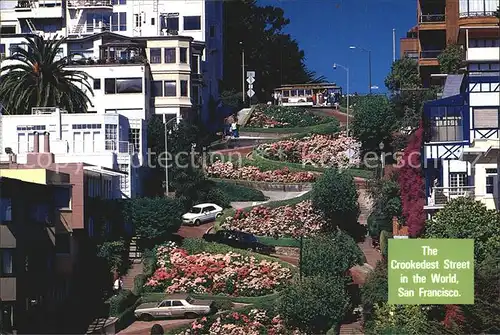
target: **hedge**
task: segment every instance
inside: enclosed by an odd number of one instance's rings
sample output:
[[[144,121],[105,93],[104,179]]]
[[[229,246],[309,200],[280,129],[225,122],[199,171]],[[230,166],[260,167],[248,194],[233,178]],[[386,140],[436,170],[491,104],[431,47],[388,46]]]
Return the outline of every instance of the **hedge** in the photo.
[[[261,192],[263,191],[257,190],[252,188],[223,181],[214,181],[216,185],[216,188],[222,191],[230,202],[239,201],[266,201],[267,197]]]
[[[276,300],[278,297],[278,293],[274,293],[268,295],[252,297],[236,297],[221,295],[197,294],[190,294],[190,296],[196,299],[208,300],[221,301],[229,301],[233,303],[242,303],[247,304],[258,305],[270,300]],[[141,299],[141,303],[156,302],[160,302],[166,297],[166,293],[145,293]]]
[[[240,129],[240,132],[268,133],[285,134],[283,133],[296,134],[331,134],[335,133],[339,131],[339,126],[338,122],[332,122],[327,122],[311,126],[303,127],[279,128],[263,128],[245,127]]]

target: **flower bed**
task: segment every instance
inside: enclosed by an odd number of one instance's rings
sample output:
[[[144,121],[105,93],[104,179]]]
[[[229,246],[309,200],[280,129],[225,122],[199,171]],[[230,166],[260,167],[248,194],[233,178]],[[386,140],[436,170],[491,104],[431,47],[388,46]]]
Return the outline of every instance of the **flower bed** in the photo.
[[[268,316],[266,311],[262,310],[254,309],[247,313],[230,312],[211,318],[204,317],[197,320],[192,323],[189,329],[179,333],[178,335],[191,335],[214,334],[240,334],[251,335],[268,334],[272,335],[285,334],[291,334],[286,329],[283,320],[278,316],[272,317]]]
[[[311,200],[306,200],[293,205],[289,205],[272,208],[264,206],[256,206],[247,212],[243,210],[237,210],[234,216],[226,218],[221,224],[221,229],[231,229],[243,231],[254,234],[258,236],[283,237],[294,237],[299,236],[301,232],[306,236],[311,236],[318,232],[321,228],[324,221],[322,217],[314,211]],[[303,228],[298,226],[303,224]]]
[[[329,119],[318,116],[303,108],[297,107],[271,106],[266,106],[264,107],[258,107],[253,111],[251,116],[246,125],[247,127],[260,128],[280,128],[305,127],[327,122]]]
[[[315,135],[298,139],[283,140],[271,143],[260,144],[256,149],[257,154],[268,159],[300,164],[317,166],[322,167],[329,167],[348,168],[360,165],[360,143],[351,137],[347,137],[345,132],[332,135]]]
[[[259,260],[252,256],[245,256],[232,252],[221,254],[202,253],[190,255],[183,249],[169,245],[157,248],[156,255],[158,268],[145,284],[146,288],[155,291],[163,291],[169,294],[176,293],[191,293],[224,294],[234,296],[258,296],[272,293],[288,284],[292,277],[292,271],[288,268],[282,266],[277,262],[273,262],[266,260]]]
[[[262,171],[257,167],[253,166],[236,167],[232,162],[224,162],[218,161],[213,164],[208,166],[206,170],[208,177],[227,179],[234,179],[252,181],[274,182],[287,183],[299,183],[312,182],[316,180],[317,174],[310,172],[292,172],[286,167],[278,170]]]

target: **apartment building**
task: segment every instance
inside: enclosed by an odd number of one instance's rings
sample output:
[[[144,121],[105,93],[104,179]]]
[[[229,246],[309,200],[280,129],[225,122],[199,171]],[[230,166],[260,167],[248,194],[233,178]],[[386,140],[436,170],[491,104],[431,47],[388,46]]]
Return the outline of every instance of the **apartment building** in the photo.
[[[491,24],[489,19],[482,24],[476,23],[484,18],[467,18],[470,25],[459,26],[457,39],[464,48],[467,70],[465,75],[447,75],[442,98],[428,103],[424,107],[424,117],[427,134],[424,145],[424,155],[427,201],[426,209],[431,213],[441,208],[453,197],[470,196],[482,202],[490,209],[498,208],[498,196],[497,161],[499,149],[500,79],[500,23],[497,18],[496,24]]]
[[[464,35],[460,34],[461,29],[466,28],[486,26],[496,26],[498,22],[494,15],[499,4],[499,0],[417,0],[417,4],[416,15],[417,19],[416,26],[411,29],[407,34],[406,38],[400,40],[401,55],[410,55],[418,60],[420,73],[425,87],[431,86],[431,79],[433,74],[439,74],[439,63],[437,58],[448,45],[458,43],[464,45]]]
[[[208,101],[212,95],[216,100],[219,95],[219,81],[222,80],[223,62],[222,17],[222,1],[198,0],[171,0],[167,1],[151,0],[63,0],[20,0],[2,3],[2,10],[0,14],[1,27],[0,34],[4,37],[14,34],[42,34],[48,37],[57,35],[68,37],[77,43],[86,37],[109,31],[115,34],[146,40],[161,36],[182,36],[191,37],[194,44],[206,45],[206,48],[195,48],[199,53],[198,68],[192,68],[198,72],[199,80],[203,80],[203,85],[196,85],[192,92],[199,91],[199,96],[194,98],[198,105],[202,106],[201,117],[206,120],[208,113]],[[7,45],[0,45],[0,54],[6,55],[8,49]],[[61,55],[70,55],[72,50],[62,48]],[[187,64],[191,65],[191,60],[189,56]],[[165,106],[161,106],[160,112],[165,110]]]

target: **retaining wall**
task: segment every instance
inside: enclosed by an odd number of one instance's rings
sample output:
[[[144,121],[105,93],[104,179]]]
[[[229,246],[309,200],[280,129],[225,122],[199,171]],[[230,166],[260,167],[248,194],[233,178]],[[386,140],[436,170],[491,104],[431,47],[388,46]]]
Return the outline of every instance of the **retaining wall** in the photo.
[[[229,179],[211,178],[212,180],[225,182],[248,187],[263,191],[272,191],[295,192],[301,192],[308,191],[312,189],[312,183],[283,183],[265,182],[255,181],[241,180]]]

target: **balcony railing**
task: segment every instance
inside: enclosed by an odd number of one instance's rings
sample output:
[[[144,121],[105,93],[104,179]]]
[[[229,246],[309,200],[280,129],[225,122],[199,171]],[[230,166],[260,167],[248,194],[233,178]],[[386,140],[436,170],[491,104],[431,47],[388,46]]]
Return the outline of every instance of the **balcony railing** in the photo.
[[[444,206],[450,201],[456,198],[463,197],[468,197],[475,198],[475,186],[461,186],[459,187],[433,187],[432,189],[430,198],[428,200],[428,206],[434,206],[438,207],[440,206]]]
[[[127,141],[107,140],[91,140],[87,141],[83,140],[55,140],[51,139],[50,146],[51,151],[55,154],[74,154],[89,155],[109,152],[122,153],[133,155],[139,151],[133,144]],[[34,151],[33,148],[34,143],[32,139],[28,142],[17,142],[11,143],[6,147],[11,147],[16,154],[26,154]],[[43,152],[43,139],[40,137],[39,144],[39,151]]]
[[[404,55],[409,58],[412,59],[418,60],[419,56],[419,54],[417,50],[408,50],[404,52]]]
[[[444,50],[426,50],[420,52],[420,58],[429,59],[434,59],[438,57],[443,51]]]
[[[421,14],[420,17],[419,22],[422,23],[440,23],[445,22],[446,17],[445,14]]]
[[[113,7],[112,0],[71,0],[69,1],[68,2],[68,8],[72,8],[99,7],[108,7],[112,8]]]
[[[32,115],[45,115],[55,113],[57,109],[56,107],[33,107],[32,110]],[[63,113],[67,113],[67,111],[61,109],[60,112]]]

